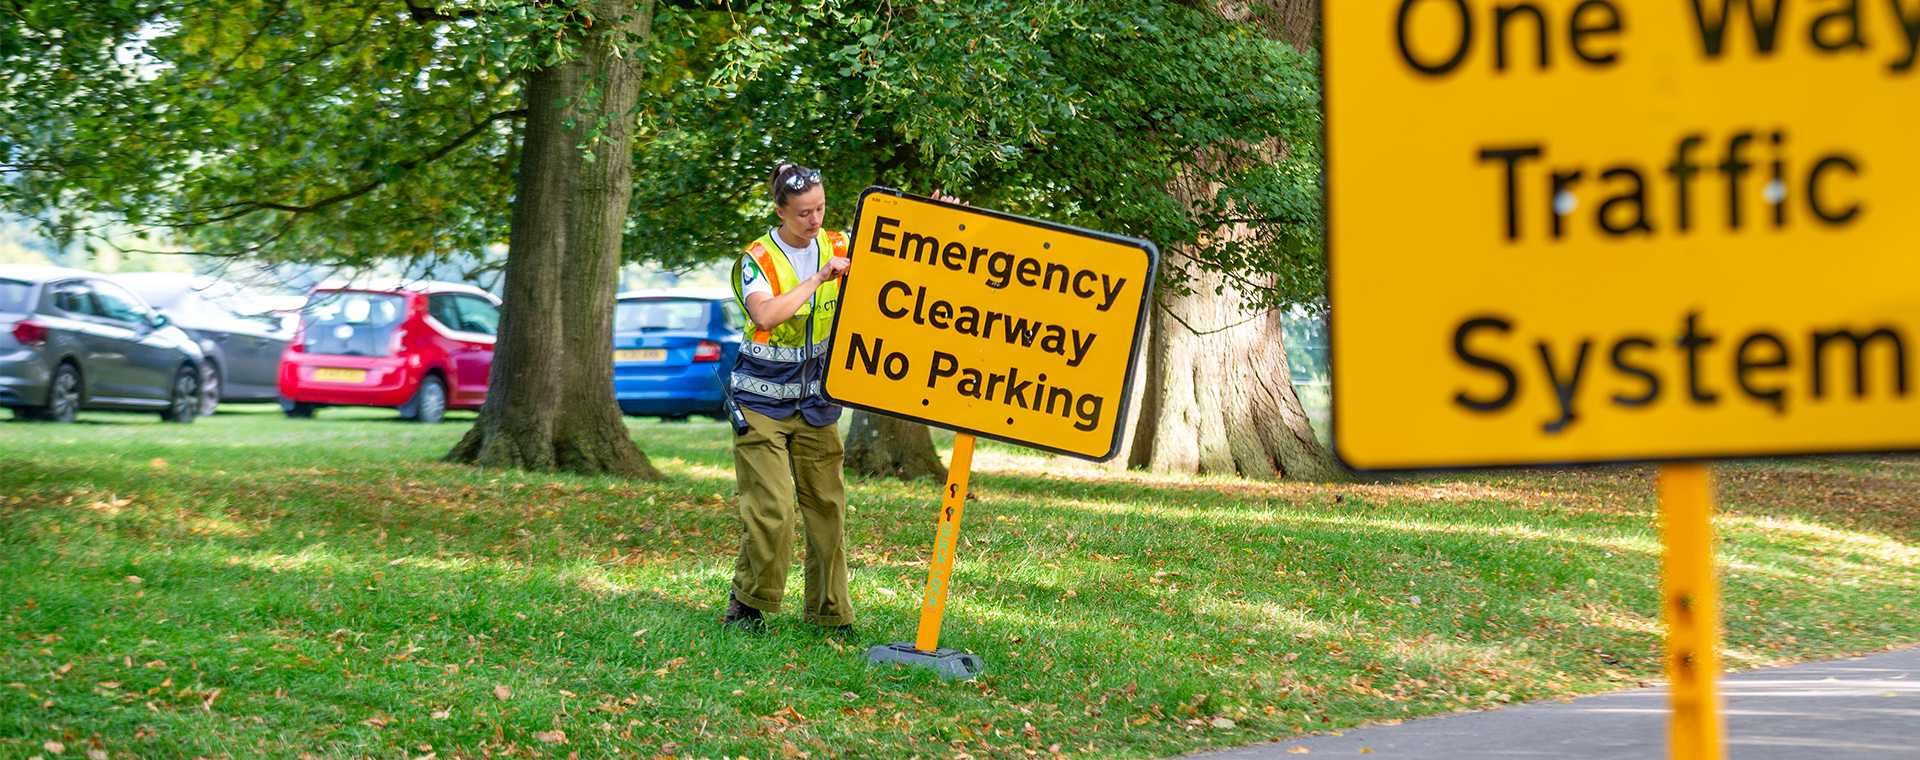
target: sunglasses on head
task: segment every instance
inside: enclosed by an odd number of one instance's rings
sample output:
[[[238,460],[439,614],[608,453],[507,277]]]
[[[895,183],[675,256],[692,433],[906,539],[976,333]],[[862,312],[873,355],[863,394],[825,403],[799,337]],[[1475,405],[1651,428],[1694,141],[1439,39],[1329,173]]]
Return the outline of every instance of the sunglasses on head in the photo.
[[[808,187],[821,183],[821,173],[816,169],[807,169],[805,170],[797,170],[787,175],[783,181],[784,186],[793,191],[805,191]]]

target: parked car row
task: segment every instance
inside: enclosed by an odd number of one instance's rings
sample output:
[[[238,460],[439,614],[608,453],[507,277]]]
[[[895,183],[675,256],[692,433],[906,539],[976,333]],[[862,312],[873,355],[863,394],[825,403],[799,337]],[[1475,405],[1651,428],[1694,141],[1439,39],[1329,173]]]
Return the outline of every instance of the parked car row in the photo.
[[[201,414],[201,387],[206,355],[194,339],[133,293],[99,275],[59,267],[0,267],[0,403],[26,418],[70,422],[81,408],[158,412],[164,421],[187,424]]]
[[[71,421],[80,409],[156,411],[167,421],[186,423],[226,401],[278,401],[287,417],[306,418],[332,406],[391,407],[405,419],[438,423],[449,409],[476,409],[484,403],[500,315],[500,300],[473,286],[442,282],[330,283],[309,292],[289,335],[281,316],[259,308],[258,299],[217,280],[178,274],[105,275],[52,267],[0,266],[0,404],[29,419]],[[723,416],[726,379],[740,346],[744,318],[729,291],[678,289],[622,293],[616,302],[613,351],[615,397],[624,413],[680,420],[692,415]]]

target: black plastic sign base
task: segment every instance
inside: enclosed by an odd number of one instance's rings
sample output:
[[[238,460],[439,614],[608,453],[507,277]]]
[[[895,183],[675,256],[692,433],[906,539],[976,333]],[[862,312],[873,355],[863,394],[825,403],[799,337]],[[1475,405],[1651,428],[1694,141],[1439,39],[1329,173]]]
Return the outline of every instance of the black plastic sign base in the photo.
[[[929,652],[918,650],[911,642],[898,642],[890,644],[874,646],[867,651],[867,659],[873,664],[898,664],[934,670],[943,680],[970,680],[979,676],[984,668],[983,660],[978,656],[964,651],[942,648]]]

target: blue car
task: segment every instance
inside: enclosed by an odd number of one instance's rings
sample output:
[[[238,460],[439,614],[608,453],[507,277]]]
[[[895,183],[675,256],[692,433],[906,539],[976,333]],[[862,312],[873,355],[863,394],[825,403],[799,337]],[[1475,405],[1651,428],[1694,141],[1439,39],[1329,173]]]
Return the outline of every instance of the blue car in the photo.
[[[741,344],[744,319],[731,291],[710,289],[674,289],[626,292],[618,295],[614,324],[614,387],[616,399],[624,414],[676,420],[698,414],[724,419],[724,389]]]

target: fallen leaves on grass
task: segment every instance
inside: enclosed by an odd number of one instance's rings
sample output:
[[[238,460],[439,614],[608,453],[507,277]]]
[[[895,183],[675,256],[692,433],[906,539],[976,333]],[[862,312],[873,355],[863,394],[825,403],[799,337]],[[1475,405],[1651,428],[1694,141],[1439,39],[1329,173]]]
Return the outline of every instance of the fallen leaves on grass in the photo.
[[[493,695],[498,699],[502,701],[509,700],[512,696],[512,691],[507,685],[496,685],[493,689]]]
[[[687,657],[675,657],[664,666],[653,671],[654,676],[666,676],[670,671],[676,670],[687,662]]]
[[[534,737],[542,743],[551,744],[566,744],[568,740],[564,732],[559,730],[537,732]]]

